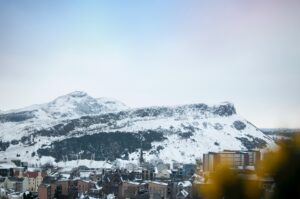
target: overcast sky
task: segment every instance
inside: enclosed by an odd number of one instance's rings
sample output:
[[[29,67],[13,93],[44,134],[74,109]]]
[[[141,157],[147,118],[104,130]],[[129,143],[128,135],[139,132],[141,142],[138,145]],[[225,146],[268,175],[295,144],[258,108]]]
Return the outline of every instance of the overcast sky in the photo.
[[[215,103],[229,101],[234,103],[238,113],[259,127],[300,127],[300,1],[285,0],[279,1],[228,1],[192,1],[160,0],[142,1],[136,0],[122,1],[10,1],[1,0],[0,8],[0,110],[6,110],[49,101],[59,96],[77,90],[84,91],[94,97],[114,97],[133,107],[153,105],[170,105],[202,102],[207,103]]]

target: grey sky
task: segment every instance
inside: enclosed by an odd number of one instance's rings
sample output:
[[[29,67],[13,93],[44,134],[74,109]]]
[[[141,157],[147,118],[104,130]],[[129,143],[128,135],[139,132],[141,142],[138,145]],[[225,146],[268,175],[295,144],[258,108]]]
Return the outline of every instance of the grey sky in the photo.
[[[94,97],[114,97],[133,107],[155,105],[168,105],[203,102],[208,103],[216,103],[229,100],[234,103],[238,113],[260,127],[300,127],[300,77],[300,1],[282,1],[212,1],[114,1],[113,3],[96,1],[0,1],[0,110],[6,110],[49,101],[60,95],[77,90],[85,91]]]

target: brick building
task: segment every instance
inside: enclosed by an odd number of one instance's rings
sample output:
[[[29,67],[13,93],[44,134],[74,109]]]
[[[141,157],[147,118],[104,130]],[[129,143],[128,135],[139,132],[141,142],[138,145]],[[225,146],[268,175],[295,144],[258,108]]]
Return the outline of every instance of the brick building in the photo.
[[[51,186],[49,186],[51,185],[41,184],[38,189],[38,198],[41,199],[51,199]]]

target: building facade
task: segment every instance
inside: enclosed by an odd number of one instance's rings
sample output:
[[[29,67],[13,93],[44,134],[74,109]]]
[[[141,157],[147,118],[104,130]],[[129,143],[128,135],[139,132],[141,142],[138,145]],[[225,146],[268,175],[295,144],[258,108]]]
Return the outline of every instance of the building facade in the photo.
[[[214,152],[210,152],[206,154],[203,155],[203,171],[206,172],[214,172],[218,167],[222,166],[226,166],[233,169],[246,169],[252,167],[255,169],[259,163],[261,158],[260,152],[258,151],[234,151],[224,150],[226,151],[216,153]]]
[[[148,187],[149,191],[150,199],[165,199],[170,198],[169,196],[168,189],[168,185],[167,183],[159,182],[151,181],[153,182],[149,182]]]
[[[38,191],[38,198],[41,199],[51,199],[51,186],[49,185],[43,184],[39,186]]]

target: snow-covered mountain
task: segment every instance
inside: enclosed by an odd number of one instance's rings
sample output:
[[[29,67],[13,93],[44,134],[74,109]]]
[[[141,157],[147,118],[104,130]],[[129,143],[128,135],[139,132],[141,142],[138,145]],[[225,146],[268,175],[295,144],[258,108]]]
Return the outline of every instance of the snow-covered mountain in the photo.
[[[68,119],[77,118],[85,115],[89,115],[105,113],[110,112],[119,111],[129,108],[124,104],[116,100],[105,98],[101,98],[97,99],[93,98],[86,93],[80,91],[76,91],[66,95],[61,96],[50,102],[45,104],[35,105],[31,106],[21,109],[2,112],[2,121],[5,120],[15,122],[23,121],[32,119],[41,120],[51,120]]]
[[[151,107],[130,109],[120,101],[104,98],[95,99],[82,92],[73,92],[73,93],[60,97],[49,103],[12,111],[8,111],[0,113],[0,150],[0,157],[14,158],[16,157],[33,162],[48,160],[55,160],[59,162],[83,159],[92,159],[104,162],[117,160],[131,162],[138,162],[141,147],[146,161],[161,159],[167,162],[193,162],[203,154],[209,151],[219,151],[225,149],[239,150],[270,147],[274,145],[273,140],[258,129],[248,121],[236,114],[234,105],[226,102],[217,105],[195,104],[165,107]]]

